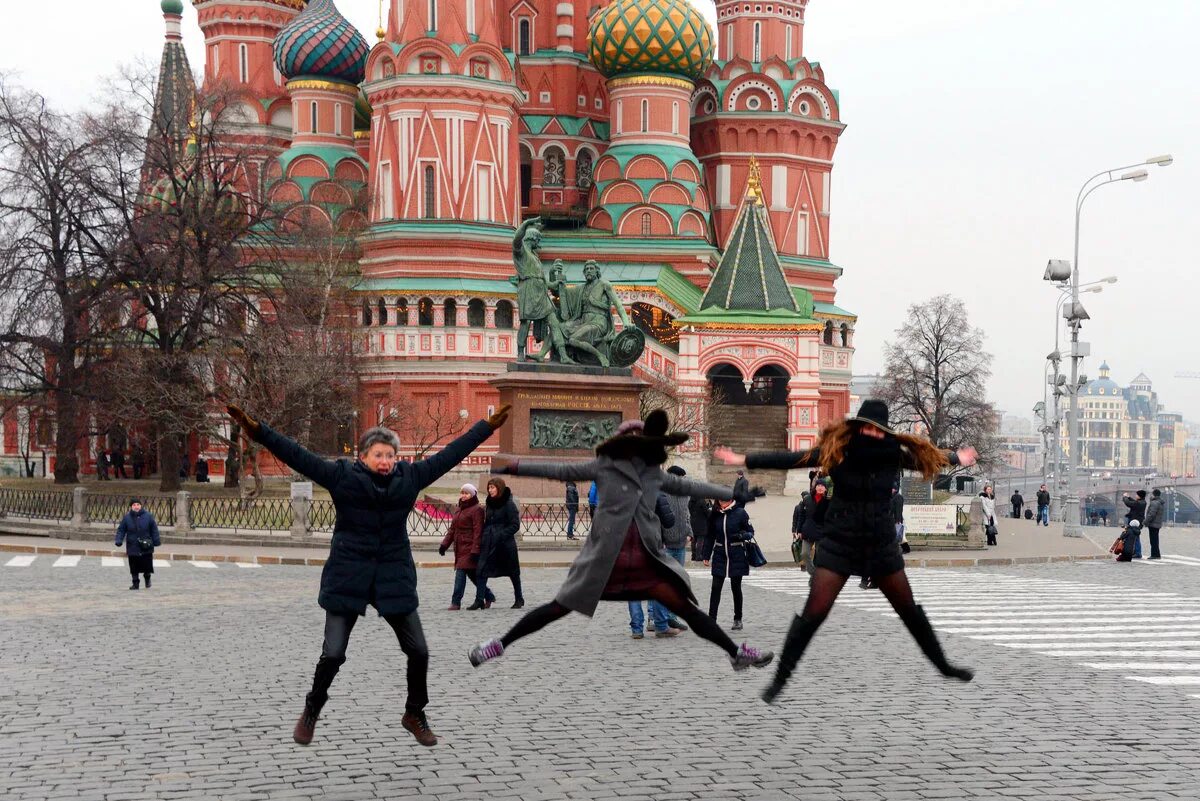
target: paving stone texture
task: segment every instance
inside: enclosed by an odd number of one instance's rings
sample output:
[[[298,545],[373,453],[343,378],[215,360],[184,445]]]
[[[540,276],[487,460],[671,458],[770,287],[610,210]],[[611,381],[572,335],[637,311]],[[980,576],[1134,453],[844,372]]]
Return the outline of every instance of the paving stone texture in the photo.
[[[182,561],[157,571],[152,591],[129,592],[127,571],[90,556],[55,567],[56,556],[0,557],[0,799],[110,801],[149,799],[403,799],[814,799],[1196,799],[1200,770],[1200,547],[1193,532],[1164,532],[1170,562],[1123,564],[1101,562],[910,572],[952,659],[978,669],[968,686],[943,680],[926,662],[878,595],[850,585],[777,707],[757,700],[767,672],[734,673],[718,649],[691,636],[631,641],[624,604],[604,604],[593,621],[575,615],[515,645],[505,657],[475,671],[465,659],[468,645],[505,630],[517,617],[507,580],[493,581],[501,605],[483,612],[446,612],[452,576],[445,570],[421,570],[422,617],[432,652],[430,719],[443,744],[423,749],[401,727],[405,662],[388,627],[372,614],[358,626],[312,747],[297,747],[289,737],[319,651],[323,613],[315,604],[320,568],[282,565],[243,570],[228,562],[206,570]],[[804,573],[778,570],[761,572],[747,582],[744,640],[777,649],[805,590]],[[565,570],[527,570],[526,595],[531,605],[551,598]],[[720,619],[728,626],[733,605],[726,589]],[[693,582],[705,602],[710,583],[700,574]]]

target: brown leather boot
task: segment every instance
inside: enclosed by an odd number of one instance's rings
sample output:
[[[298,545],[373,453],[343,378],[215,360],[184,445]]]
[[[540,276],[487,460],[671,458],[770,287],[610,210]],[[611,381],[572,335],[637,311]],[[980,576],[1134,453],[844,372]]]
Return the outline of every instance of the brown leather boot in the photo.
[[[319,712],[306,702],[304,709],[295,726],[293,733],[293,738],[296,743],[302,745],[306,745],[310,744],[314,736],[316,723],[317,723]]]
[[[438,744],[438,738],[429,727],[424,713],[405,712],[401,721],[403,727],[410,732],[421,745],[430,747]]]

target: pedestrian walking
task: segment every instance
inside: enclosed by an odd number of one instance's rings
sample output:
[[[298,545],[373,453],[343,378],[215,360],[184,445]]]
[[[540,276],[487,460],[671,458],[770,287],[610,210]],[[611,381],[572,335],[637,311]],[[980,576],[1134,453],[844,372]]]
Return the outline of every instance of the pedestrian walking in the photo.
[[[667,609],[653,599],[647,602],[649,616],[657,638],[675,637],[688,627],[678,628],[671,625],[671,616]],[[677,519],[667,494],[660,491],[656,499],[655,512],[663,533],[663,544],[665,550],[667,530],[676,526]],[[628,604],[630,616],[630,626],[632,639],[644,639],[645,617],[643,610],[643,600],[630,600]]]
[[[1145,527],[1148,531],[1151,551],[1150,559],[1161,559],[1159,534],[1165,515],[1164,503],[1161,497],[1161,490],[1156,488],[1152,491],[1150,500],[1147,505],[1143,521]]]
[[[985,486],[980,495],[982,510],[982,520],[986,537],[986,544],[990,546],[997,545],[998,529],[996,525],[996,515],[994,491],[990,486]]]
[[[896,538],[901,547],[902,553],[908,553],[911,549],[908,545],[905,534],[905,527],[903,513],[905,499],[900,491],[899,487],[893,487],[890,505],[891,518],[896,528]]]
[[[744,471],[738,470],[736,475],[737,475],[733,485],[733,490],[735,497],[742,495],[746,495],[749,491],[750,485],[748,480],[745,476]]]
[[[110,464],[108,455],[106,451],[102,450],[98,453],[96,461],[97,475],[98,481],[105,481],[110,480],[109,473],[109,468]]]
[[[143,476],[145,465],[145,455],[143,450],[140,445],[135,445],[132,450],[131,455],[131,464],[134,480],[140,480]]]
[[[814,560],[815,554],[823,535],[824,520],[828,510],[828,495],[826,482],[814,479],[813,488],[805,502],[804,515],[801,532],[802,540],[802,559],[809,575],[809,587],[813,582],[815,573]]]
[[[320,713],[328,699],[328,691],[345,658],[351,632],[369,604],[375,608],[393,630],[407,659],[407,700],[401,724],[423,746],[438,744],[424,711],[428,701],[427,678],[429,654],[418,613],[417,577],[406,521],[421,492],[462,461],[506,421],[511,407],[506,405],[428,458],[412,462],[397,459],[399,440],[395,433],[384,427],[371,427],[359,438],[357,459],[325,460],[231,405],[227,410],[245,433],[290,467],[329,491],[337,515],[328,558],[323,569],[318,603],[326,611],[324,641],[311,688],[293,732],[293,739],[302,746],[311,742]]]
[[[661,516],[663,546],[668,556],[675,560],[682,567],[686,565],[687,547],[695,540],[691,520],[691,502],[696,499],[683,495],[663,494],[674,520],[673,524],[667,524]],[[681,632],[690,630],[688,626],[676,615],[656,601],[650,601],[662,609],[670,629]],[[682,466],[672,465],[666,472],[679,478],[686,478],[686,471]]]
[[[973,465],[978,457],[973,447],[945,453],[926,439],[893,431],[888,425],[888,407],[882,400],[864,400],[857,416],[830,425],[821,434],[815,447],[806,451],[741,455],[723,447],[714,452],[718,459],[729,465],[745,465],[750,469],[791,469],[818,465],[833,478],[836,488],[825,521],[821,543],[814,560],[814,579],[802,613],[793,617],[775,678],[761,696],[770,704],[779,695],[810,641],[830,611],[850,575],[872,576],[928,659],[946,676],[969,682],[974,672],[950,664],[922,607],[915,602],[888,510],[891,488],[900,469],[917,470],[929,481],[947,464]]]
[[[504,576],[510,577],[514,594],[513,610],[524,606],[518,549],[516,535],[520,529],[520,513],[510,489],[500,477],[492,477],[487,484],[487,496],[485,500],[485,517],[483,525],[480,558],[478,564],[478,586],[481,594],[469,609],[475,610],[490,607],[494,596],[488,588],[488,579]]]
[[[701,562],[703,558],[702,554],[706,537],[708,515],[711,513],[712,504],[708,499],[701,497],[691,497],[688,501],[688,512],[691,535],[690,543],[691,547],[691,560],[695,562]]]
[[[575,611],[591,618],[600,601],[657,600],[682,619],[700,636],[726,651],[735,670],[766,666],[774,655],[743,644],[740,648],[697,605],[686,570],[663,550],[660,526],[655,510],[658,492],[733,500],[732,488],[697,482],[664,472],[660,467],[667,459],[667,448],[686,442],[688,434],[668,431],[668,417],[662,410],[654,410],[643,420],[624,420],[613,436],[595,448],[597,456],[593,461],[569,464],[558,462],[512,462],[500,470],[505,474],[537,476],[561,480],[593,480],[598,488],[599,501],[596,522],[554,600],[528,612],[503,638],[489,640],[472,647],[467,656],[476,667],[502,655],[514,642]]]
[[[589,488],[588,495],[589,517],[589,525],[593,527],[598,503],[598,489],[594,481]]]
[[[1147,507],[1145,490],[1138,490],[1135,497],[1131,497],[1128,493],[1123,494],[1123,502],[1128,510],[1125,517],[1126,523],[1124,534],[1125,542],[1120,561],[1126,561],[1142,558],[1140,540],[1140,534],[1144,524]],[[1138,522],[1136,526],[1132,525],[1134,521]]]
[[[1016,489],[1010,499],[1012,510],[1012,517],[1015,519],[1021,519],[1022,511],[1024,504],[1024,500],[1019,489]]]
[[[139,590],[139,575],[143,578],[147,589],[151,589],[151,576],[154,572],[153,559],[154,548],[159,547],[161,543],[159,528],[153,514],[143,506],[138,497],[130,500],[129,510],[122,518],[117,528],[114,543],[118,547],[124,544],[132,580],[130,590]]]
[[[743,604],[742,579],[750,574],[750,565],[745,542],[753,538],[754,532],[747,510],[732,500],[718,502],[710,516],[704,563],[706,567],[711,567],[712,580],[710,593],[708,614],[714,623],[718,621],[718,614],[723,588],[726,581],[730,584],[734,607],[732,631],[743,630]]]
[[[567,515],[567,530],[566,537],[571,540],[575,539],[574,531],[576,519],[579,508],[579,494],[577,486],[574,482],[567,482],[565,486],[565,503]]]
[[[112,470],[112,475],[114,479],[129,479],[125,469],[125,456],[122,448],[117,448],[112,450],[110,459]]]
[[[810,495],[810,491],[802,491],[800,501],[793,507],[791,528],[793,560],[800,564],[801,571],[806,571],[807,567],[804,558],[802,532],[805,510],[805,502]]]
[[[439,554],[444,556],[448,549],[453,547],[455,555],[455,574],[451,602],[448,611],[460,610],[468,579],[476,592],[476,600],[488,606],[495,599],[486,588],[480,593],[477,568],[481,546],[484,512],[477,495],[477,488],[468,482],[461,487],[458,503],[445,536],[439,547]]]
[[[1047,485],[1043,483],[1036,494],[1037,509],[1036,522],[1048,527],[1049,523],[1049,512],[1051,500],[1050,493],[1048,492]]]

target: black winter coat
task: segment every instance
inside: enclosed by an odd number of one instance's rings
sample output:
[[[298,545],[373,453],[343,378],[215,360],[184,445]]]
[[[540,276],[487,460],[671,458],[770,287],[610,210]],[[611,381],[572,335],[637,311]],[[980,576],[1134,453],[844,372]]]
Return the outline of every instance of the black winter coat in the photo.
[[[700,561],[704,559],[702,555],[707,538],[708,520],[712,507],[711,501],[701,498],[691,498],[688,503],[688,510],[690,519],[692,536],[692,561]]]
[[[900,469],[913,469],[916,465],[911,455],[893,436],[877,439],[856,433],[847,445],[841,462],[829,472],[836,489],[826,511],[822,528],[823,537],[854,546],[890,545],[895,542],[895,528],[891,507],[892,490]],[[754,453],[746,456],[747,469],[789,469],[817,466],[820,462],[819,449],[796,452]],[[958,464],[957,455],[951,451],[946,454],[952,464]]]
[[[497,498],[487,497],[485,503],[485,515],[480,554],[477,571],[480,577],[485,578],[504,576],[516,576],[520,574],[519,558],[516,535],[520,528],[520,514],[509,487],[505,488]]]
[[[744,541],[754,537],[754,530],[750,522],[748,513],[744,507],[735,505],[724,511],[715,505],[708,522],[708,535],[705,542],[703,559],[711,561],[711,572],[714,577],[743,577],[749,575],[750,567]]]
[[[147,556],[153,554],[153,548],[161,545],[160,534],[155,518],[147,509],[143,508],[140,512],[129,511],[124,516],[118,526],[115,537],[115,545],[119,547],[124,542],[127,556]],[[153,547],[144,550],[137,542],[143,539],[148,539],[153,543]]]
[[[1036,499],[1039,509],[1043,507],[1049,507],[1051,500],[1049,491],[1039,490],[1036,494]]]
[[[823,496],[821,502],[817,501],[815,494],[811,494],[804,501],[804,518],[801,529],[802,539],[811,542],[819,542],[824,536],[824,522],[830,506],[828,495]]]
[[[805,505],[807,496],[795,505],[792,516],[791,533],[798,534],[802,532],[805,515]]]
[[[376,474],[359,460],[325,460],[263,424],[257,440],[285,464],[328,490],[335,506],[336,518],[329,556],[322,573],[319,606],[335,614],[364,614],[369,603],[382,615],[404,615],[418,608],[417,580],[406,521],[422,491],[464,459],[491,435],[492,428],[481,420],[437,454],[417,462],[399,461],[389,475]]]
[[[1135,497],[1131,498],[1123,498],[1124,504],[1128,507],[1128,511],[1125,517],[1126,521],[1138,520],[1140,524],[1145,519],[1146,505],[1146,500]]]

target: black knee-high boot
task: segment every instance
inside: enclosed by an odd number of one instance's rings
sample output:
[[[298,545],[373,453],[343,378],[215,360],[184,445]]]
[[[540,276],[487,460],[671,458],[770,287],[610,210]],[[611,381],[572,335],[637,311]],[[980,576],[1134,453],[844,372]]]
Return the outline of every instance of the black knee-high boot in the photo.
[[[935,633],[921,605],[914,604],[897,612],[923,652],[930,661],[944,676],[956,678],[962,681],[970,681],[974,674],[972,670],[951,665],[946,658]]]
[[[770,705],[782,690],[802,656],[808,644],[824,620],[824,616],[818,618],[795,615],[791,624],[780,658],[776,673],[772,681],[762,693],[762,699]]]

